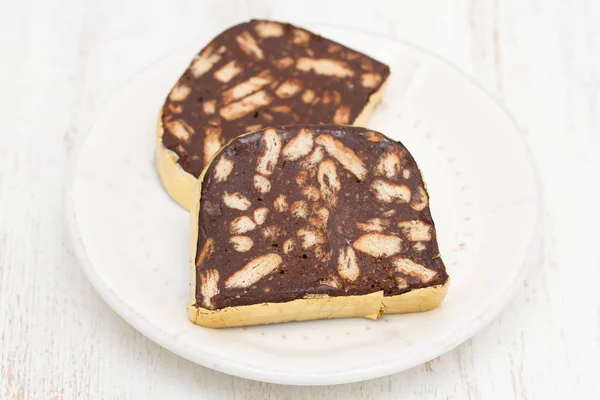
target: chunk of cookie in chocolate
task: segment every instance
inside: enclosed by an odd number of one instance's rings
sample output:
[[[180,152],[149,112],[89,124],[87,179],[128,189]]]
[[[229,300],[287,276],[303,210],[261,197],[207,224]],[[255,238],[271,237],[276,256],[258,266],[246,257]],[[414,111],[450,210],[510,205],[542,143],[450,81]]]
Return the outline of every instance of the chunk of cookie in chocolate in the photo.
[[[198,237],[193,249],[195,274],[193,306],[211,310],[268,303],[279,303],[314,297],[361,296],[382,291],[381,313],[386,299],[420,289],[445,285],[449,279],[439,254],[434,223],[429,210],[429,198],[420,172],[415,161],[404,146],[376,132],[361,128],[329,125],[301,125],[266,129],[240,137],[225,147],[208,167],[203,175],[197,214],[192,217]]]

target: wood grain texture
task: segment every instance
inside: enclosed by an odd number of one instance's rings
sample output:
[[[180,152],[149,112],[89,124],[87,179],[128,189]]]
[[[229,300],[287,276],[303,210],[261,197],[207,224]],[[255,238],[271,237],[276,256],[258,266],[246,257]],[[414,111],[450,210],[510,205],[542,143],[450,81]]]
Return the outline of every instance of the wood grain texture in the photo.
[[[600,1],[535,0],[530,2],[493,0],[328,2],[224,1],[214,2],[104,1],[7,2],[0,14],[0,51],[2,55],[0,113],[4,125],[0,137],[0,399],[215,398],[272,399],[424,398],[498,399],[600,398],[600,374],[600,262],[597,256],[600,192],[596,183],[600,160]],[[185,361],[143,337],[123,321],[96,294],[79,267],[66,235],[63,202],[73,149],[105,104],[138,70],[197,36],[198,25],[216,31],[252,16],[285,20],[299,24],[308,21],[353,26],[409,40],[439,53],[476,76],[484,86],[496,94],[516,116],[540,165],[546,198],[544,214],[545,239],[531,275],[507,308],[484,330],[458,348],[422,366],[392,376],[355,384],[327,387],[291,387],[254,382],[221,374]]]

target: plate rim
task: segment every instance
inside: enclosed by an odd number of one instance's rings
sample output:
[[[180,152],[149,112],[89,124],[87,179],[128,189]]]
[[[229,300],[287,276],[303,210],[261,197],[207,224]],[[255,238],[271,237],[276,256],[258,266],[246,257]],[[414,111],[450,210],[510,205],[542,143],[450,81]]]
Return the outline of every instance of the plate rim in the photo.
[[[110,107],[136,80],[136,76],[144,74],[178,52],[189,47],[194,41],[165,54],[141,69],[106,102],[85,135],[81,136],[69,161],[75,168],[70,169],[65,190],[65,207],[68,234],[78,260],[87,278],[103,300],[125,321],[149,339],[172,352],[199,365],[232,375],[254,380],[280,384],[305,385],[326,385],[356,382],[385,376],[412,368],[446,353],[468,340],[494,319],[508,304],[529,274],[534,264],[530,260],[532,254],[541,240],[543,203],[542,182],[540,172],[531,148],[525,138],[525,134],[514,116],[497,97],[486,89],[470,74],[439,54],[408,41],[362,28],[338,24],[301,21],[299,25],[318,29],[322,27],[349,31],[381,39],[407,47],[448,67],[488,97],[512,125],[525,152],[526,162],[533,173],[535,216],[532,233],[527,244],[524,259],[514,278],[514,284],[509,286],[495,303],[482,312],[480,317],[468,324],[457,327],[449,337],[454,339],[429,345],[425,357],[400,360],[394,362],[378,363],[341,373],[296,373],[268,371],[247,364],[241,365],[228,359],[211,360],[208,352],[188,351],[189,347],[183,343],[173,339],[171,334],[149,321],[129,304],[123,301],[113,289],[109,287],[97,271],[88,254],[79,229],[73,193],[81,154],[88,138],[106,116]]]

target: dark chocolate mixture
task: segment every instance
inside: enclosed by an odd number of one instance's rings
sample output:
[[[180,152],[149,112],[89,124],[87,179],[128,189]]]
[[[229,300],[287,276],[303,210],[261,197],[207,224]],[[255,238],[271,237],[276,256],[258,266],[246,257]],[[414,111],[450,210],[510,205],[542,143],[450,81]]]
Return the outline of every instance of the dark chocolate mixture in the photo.
[[[448,276],[439,254],[435,231],[422,178],[412,155],[399,143],[391,140],[378,133],[361,128],[322,125],[277,127],[282,149],[303,129],[311,130],[314,140],[312,149],[320,150],[319,139],[332,137],[349,149],[364,163],[366,174],[361,180],[329,152],[325,151],[321,163],[331,159],[335,164],[339,181],[339,192],[335,206],[328,205],[322,196],[312,196],[305,188],[309,186],[320,189],[316,168],[310,169],[306,164],[312,153],[294,161],[288,161],[279,153],[273,171],[267,178],[272,185],[267,193],[261,194],[253,183],[260,157],[265,153],[264,131],[258,132],[239,138],[226,147],[210,165],[203,180],[199,220],[199,234],[197,248],[197,305],[205,307],[216,308],[270,302],[282,302],[302,298],[308,294],[357,295],[383,290],[387,296],[400,294],[418,288],[446,283]],[[376,257],[356,249],[356,260],[361,274],[354,280],[343,279],[338,272],[340,253],[368,233],[394,236],[401,239],[401,250],[395,254]],[[278,254],[283,260],[276,269],[247,287],[225,287],[225,281],[252,260],[267,253]],[[236,251],[231,242],[231,224],[234,219],[244,216],[253,217],[253,210],[266,206],[268,212],[264,221],[242,235],[250,238],[253,243],[252,248],[245,252]],[[313,229],[310,219],[320,207],[328,208],[329,214],[325,225],[317,229],[327,238],[315,247],[303,248],[299,230],[306,227]],[[372,187],[376,179],[393,184],[410,188],[410,199],[382,201]],[[218,270],[218,292],[210,302],[203,302],[202,280],[203,272],[211,269]],[[400,170],[392,176],[377,172],[383,156],[391,153],[400,155]],[[426,268],[430,275],[425,279],[417,273],[400,272],[393,262],[401,257]],[[250,201],[246,210],[232,209],[224,204],[224,195],[238,193]],[[406,225],[410,220],[428,228],[429,240],[418,234],[411,238]],[[309,213],[300,217],[292,212],[292,203],[302,200],[308,204]],[[225,181],[216,169],[220,160],[233,162]],[[284,211],[277,211],[276,201],[283,194],[289,207]],[[215,247],[209,256],[202,258],[201,253],[208,239]],[[296,246],[286,254],[285,241],[292,238]],[[366,221],[382,222],[373,229],[365,228]]]
[[[224,144],[241,134],[271,126],[290,125],[298,123],[323,123],[352,124],[374,93],[379,90],[389,75],[389,68],[376,60],[317,35],[288,24],[254,20],[233,27],[220,34],[202,50],[179,80],[164,103],[162,121],[164,129],[163,144],[179,156],[179,163],[184,170],[197,177],[213,155]]]

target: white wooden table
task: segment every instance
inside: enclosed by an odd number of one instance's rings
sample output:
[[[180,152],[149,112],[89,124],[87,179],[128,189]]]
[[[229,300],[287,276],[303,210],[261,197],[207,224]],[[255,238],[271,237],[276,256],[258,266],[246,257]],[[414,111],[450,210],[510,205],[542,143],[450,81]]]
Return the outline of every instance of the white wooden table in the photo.
[[[598,256],[600,216],[600,2],[596,0],[483,1],[479,0],[427,1],[279,1],[161,2],[157,1],[60,1],[4,2],[0,8],[0,324],[0,399],[225,398],[269,399],[290,398],[460,398],[539,399],[560,398],[600,399],[600,260]],[[488,327],[458,348],[422,366],[392,376],[356,384],[328,387],[287,387],[239,379],[192,364],[149,341],[117,316],[96,294],[81,271],[66,234],[63,204],[66,179],[71,167],[68,161],[77,143],[106,103],[139,69],[194,38],[201,27],[215,31],[254,16],[294,22],[329,22],[392,35],[434,50],[470,72],[505,103],[523,127],[543,174],[545,201],[545,238],[540,260],[509,306]]]

